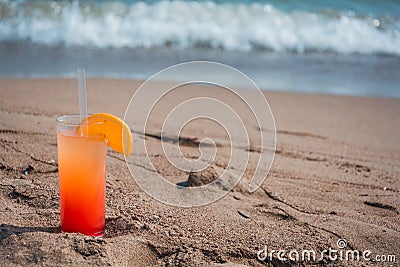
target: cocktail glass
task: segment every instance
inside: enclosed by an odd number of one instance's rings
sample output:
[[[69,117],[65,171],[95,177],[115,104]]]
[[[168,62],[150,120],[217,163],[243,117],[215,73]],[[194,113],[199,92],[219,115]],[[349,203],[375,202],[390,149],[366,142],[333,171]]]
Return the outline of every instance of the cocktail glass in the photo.
[[[60,201],[61,230],[64,232],[78,232],[87,235],[98,237],[103,237],[105,226],[105,204],[106,182],[106,153],[107,141],[104,136],[88,136],[82,131],[80,115],[69,115],[57,117],[57,137]]]

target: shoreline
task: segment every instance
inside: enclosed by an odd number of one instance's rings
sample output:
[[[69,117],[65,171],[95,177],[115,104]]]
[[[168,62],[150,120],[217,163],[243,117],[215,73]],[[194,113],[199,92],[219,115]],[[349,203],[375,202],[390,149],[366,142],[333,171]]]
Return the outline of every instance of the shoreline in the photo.
[[[369,95],[340,94],[336,93],[326,92],[300,91],[295,91],[287,89],[277,89],[261,88],[260,86],[260,90],[265,93],[280,94],[305,95],[314,96],[339,97],[359,99],[373,99],[392,100],[396,101],[400,99],[400,96],[391,96]],[[39,76],[35,77],[17,76],[0,76],[0,81],[17,81],[30,80],[39,82],[46,81],[76,81],[76,77],[66,76],[65,77],[61,76],[54,77],[50,76]],[[137,78],[111,77],[113,76],[107,77],[86,75],[87,80],[100,81],[107,81],[130,82],[136,85],[134,86],[139,86],[147,80],[143,78]],[[160,80],[159,83],[167,83],[176,82],[176,80],[167,81],[165,80]],[[239,88],[242,90],[255,90],[253,89],[242,88],[235,86],[228,86],[234,88]]]
[[[259,51],[241,52],[196,48],[178,50],[164,47],[147,49],[143,48],[130,49],[126,48],[112,49],[113,48],[93,49],[78,46],[74,47],[47,47],[42,45],[24,44],[12,45],[0,44],[0,58],[9,63],[0,66],[0,76],[39,77],[65,77],[76,78],[76,66],[85,66],[88,77],[133,78],[147,78],[163,69],[179,63],[198,60],[213,61],[229,65],[241,71],[247,75],[261,88],[266,88],[278,91],[283,90],[298,92],[327,93],[347,95],[358,95],[392,97],[400,98],[400,94],[397,88],[400,83],[400,64],[397,56],[315,53],[280,53]]]
[[[277,147],[274,161],[265,183],[252,195],[241,182],[223,198],[209,205],[195,208],[177,208],[160,203],[145,193],[130,175],[123,158],[109,150],[107,160],[107,202],[105,239],[99,240],[81,235],[59,232],[59,206],[55,118],[60,115],[75,113],[78,109],[77,84],[75,79],[12,79],[0,78],[0,167],[0,261],[7,265],[21,264],[66,265],[176,265],[263,266],[257,258],[257,252],[266,246],[270,249],[322,250],[336,247],[338,239],[346,239],[349,249],[362,251],[371,250],[373,255],[400,254],[400,249],[391,245],[400,242],[400,225],[398,219],[400,208],[400,145],[398,141],[400,137],[400,99],[325,95],[264,91],[274,116],[277,132]],[[88,111],[92,113],[105,112],[122,118],[129,100],[141,81],[89,78],[87,82]],[[159,171],[175,183],[186,181],[189,174],[174,169],[159,156],[160,139],[134,133],[134,143],[146,137],[151,151],[150,157]],[[220,129],[204,122],[193,125],[183,132],[185,137],[194,138],[206,134],[213,138],[220,137]],[[161,103],[155,120],[149,122],[149,131],[157,137],[163,113],[169,108],[168,103]],[[223,145],[214,170],[221,171],[229,156]],[[337,262],[325,259],[321,262],[304,262],[305,266],[336,266]],[[183,153],[194,157],[198,152],[198,146],[184,146]],[[178,100],[193,97],[192,92],[182,92]],[[261,130],[251,126],[250,141]],[[137,152],[134,158],[140,164],[145,157]],[[146,176],[150,172],[143,168],[137,175]],[[271,264],[282,264],[275,254]],[[355,262],[340,262],[345,266],[353,266]],[[374,266],[374,262],[361,262],[367,266]],[[210,180],[212,175],[205,172],[204,177]],[[214,139],[222,145],[223,139]],[[232,96],[223,96],[230,101]]]

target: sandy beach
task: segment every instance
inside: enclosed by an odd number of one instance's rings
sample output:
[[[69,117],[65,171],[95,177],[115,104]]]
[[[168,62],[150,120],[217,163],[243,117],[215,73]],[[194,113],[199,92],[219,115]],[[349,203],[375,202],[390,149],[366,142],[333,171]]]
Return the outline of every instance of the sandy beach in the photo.
[[[396,255],[398,264],[400,257],[400,100],[396,99],[271,92],[264,92],[274,115],[277,132],[277,146],[274,162],[266,180],[256,192],[251,193],[240,183],[223,198],[209,205],[195,208],[178,208],[160,203],[145,193],[131,176],[122,156],[109,149],[107,160],[107,190],[106,233],[104,239],[96,239],[78,234],[60,233],[56,130],[55,119],[62,115],[78,112],[76,79],[16,79],[0,78],[0,266],[73,266],[102,265],[125,266],[310,266],[391,266],[373,261],[332,261],[326,255],[318,262],[281,261],[275,253],[270,261],[261,262],[256,254],[267,246],[269,250],[314,250],[318,252],[332,248],[337,249],[337,241],[341,239],[347,242],[345,249],[360,251],[371,250],[371,260],[377,255]],[[89,113],[105,112],[123,118],[128,101],[141,81],[103,79],[88,79],[87,84]],[[158,171],[164,173],[176,183],[187,181],[189,173],[176,171],[165,163],[162,157],[155,153],[150,155]],[[153,120],[149,126],[152,136],[134,132],[134,138],[147,138],[151,146],[158,147],[161,141],[157,138],[159,122]],[[185,135],[189,138],[196,138],[196,132],[201,132],[204,125],[199,124]],[[186,154],[196,154],[199,148],[189,145],[184,147]],[[228,156],[223,148],[219,155],[222,163]],[[209,127],[208,134],[214,136],[213,128]],[[261,130],[253,127],[254,134]]]

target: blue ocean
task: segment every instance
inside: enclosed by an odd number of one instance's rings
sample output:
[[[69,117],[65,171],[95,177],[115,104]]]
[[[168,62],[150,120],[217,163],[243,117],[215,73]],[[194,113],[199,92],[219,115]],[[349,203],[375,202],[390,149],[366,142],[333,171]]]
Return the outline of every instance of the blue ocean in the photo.
[[[320,1],[316,0],[254,1],[136,1],[132,0],[106,1],[94,0],[88,1],[0,0],[0,77],[75,77],[76,66],[85,66],[89,76],[102,77],[146,79],[152,74],[174,64],[192,60],[209,60],[228,64],[244,72],[263,89],[270,90],[387,97],[400,97],[400,2],[396,0],[358,0]]]

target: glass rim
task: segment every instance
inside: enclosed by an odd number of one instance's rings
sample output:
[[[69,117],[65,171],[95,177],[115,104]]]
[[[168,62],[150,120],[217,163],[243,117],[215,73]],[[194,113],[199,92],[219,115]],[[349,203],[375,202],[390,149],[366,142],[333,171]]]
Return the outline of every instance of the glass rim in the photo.
[[[101,124],[105,123],[103,121],[90,123],[91,124],[81,124],[80,120],[81,116],[78,114],[73,114],[71,115],[66,115],[60,116],[56,118],[57,130],[57,134],[61,133],[62,135],[69,136],[71,135],[65,134],[64,134],[59,131],[60,127],[62,128],[66,127],[67,128],[76,128],[83,125],[85,126],[92,125]],[[100,138],[98,139],[105,140],[108,144],[108,141],[103,134],[88,135],[87,133],[82,135],[82,132],[81,135],[75,136],[74,134],[73,137],[75,137],[94,138],[95,139]],[[87,116],[91,115],[92,114],[88,114]],[[76,121],[73,120],[75,119]]]
[[[78,126],[82,125],[82,124],[80,120],[81,116],[80,114],[69,114],[71,115],[66,115],[58,116],[56,119],[56,121],[57,123],[69,126]],[[73,118],[78,119],[77,122],[65,120],[62,119],[69,119]],[[100,121],[102,122],[94,122],[89,124],[101,124],[105,122]],[[87,114],[86,118],[91,115],[93,114]],[[88,124],[83,124],[86,125],[90,125]]]

